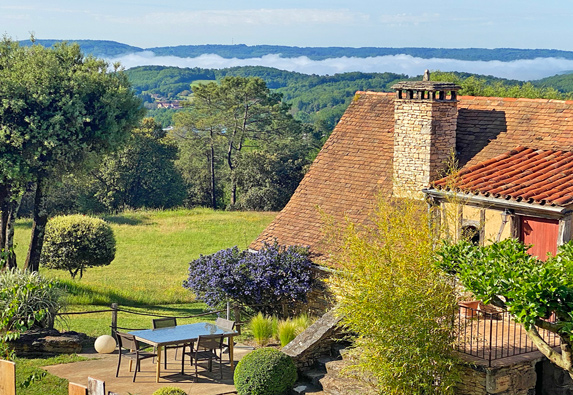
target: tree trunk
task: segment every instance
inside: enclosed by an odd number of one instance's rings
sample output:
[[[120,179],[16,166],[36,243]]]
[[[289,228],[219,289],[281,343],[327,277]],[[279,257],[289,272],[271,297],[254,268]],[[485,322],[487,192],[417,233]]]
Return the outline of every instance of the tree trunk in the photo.
[[[34,204],[33,221],[31,241],[26,260],[25,269],[29,271],[38,271],[39,269],[40,258],[43,244],[45,229],[48,218],[48,214],[45,205],[45,181],[39,177],[36,184],[36,190]]]
[[[7,260],[7,268],[17,268],[17,262],[16,255],[14,249],[14,241],[15,223],[17,216],[18,211],[22,200],[22,195],[20,195],[19,198],[10,202],[10,208],[9,212],[7,228],[6,233],[7,237],[6,238],[5,249],[8,253]]]
[[[215,211],[216,209],[216,199],[215,166],[215,161],[214,140],[213,132],[211,129],[210,136],[210,165],[211,187],[211,199],[212,207]]]

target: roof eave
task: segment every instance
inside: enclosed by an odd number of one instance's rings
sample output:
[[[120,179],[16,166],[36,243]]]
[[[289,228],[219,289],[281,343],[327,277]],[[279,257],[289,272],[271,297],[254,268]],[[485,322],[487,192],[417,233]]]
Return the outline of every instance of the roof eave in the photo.
[[[527,203],[497,198],[465,193],[450,191],[438,190],[431,188],[426,188],[421,191],[427,196],[441,200],[447,200],[465,202],[463,203],[481,207],[501,210],[506,209],[513,209],[518,213],[536,215],[540,215],[546,217],[560,217],[571,212],[571,205],[567,206],[557,206],[541,205],[534,203]]]

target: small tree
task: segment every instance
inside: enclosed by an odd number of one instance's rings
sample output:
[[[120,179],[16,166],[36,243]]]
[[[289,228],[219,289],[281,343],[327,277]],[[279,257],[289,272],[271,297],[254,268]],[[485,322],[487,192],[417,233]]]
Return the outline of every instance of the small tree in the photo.
[[[453,286],[433,264],[434,242],[428,225],[427,208],[419,202],[411,200],[392,201],[380,200],[369,227],[363,227],[349,222],[345,230],[334,242],[340,248],[334,252],[335,262],[341,270],[332,278],[332,288],[339,299],[338,313],[342,316],[342,324],[355,333],[354,344],[357,348],[355,369],[373,377],[381,394],[451,394],[457,378],[452,345],[454,335],[453,316],[455,301]]]
[[[440,252],[441,258],[440,265],[445,271],[456,274],[462,284],[484,303],[490,303],[507,310],[517,322],[522,324],[528,336],[542,353],[552,362],[567,371],[573,379],[573,355],[571,337],[573,333],[573,242],[561,246],[557,255],[542,261],[528,254],[528,247],[514,239],[508,239],[483,247],[473,245],[465,241],[454,245],[445,245]],[[560,352],[553,349],[539,334],[538,328],[542,328],[558,335],[561,341]],[[552,322],[548,319],[555,313],[556,321]]]
[[[101,219],[80,215],[56,216],[49,221],[46,230],[44,242],[44,247],[41,258],[41,264],[52,269],[68,270],[73,279],[79,273],[81,279],[84,270],[89,267],[109,265],[115,256],[116,244],[113,231],[109,225]]]
[[[184,286],[195,293],[196,297],[212,307],[218,306],[227,301],[232,301],[248,305],[262,305],[256,308],[268,315],[283,315],[283,305],[306,300],[306,295],[311,289],[313,282],[310,270],[311,263],[308,257],[308,250],[300,247],[283,247],[275,245],[265,245],[259,252],[241,251],[236,247],[219,251],[213,255],[203,256],[190,263],[188,279],[184,282]]]

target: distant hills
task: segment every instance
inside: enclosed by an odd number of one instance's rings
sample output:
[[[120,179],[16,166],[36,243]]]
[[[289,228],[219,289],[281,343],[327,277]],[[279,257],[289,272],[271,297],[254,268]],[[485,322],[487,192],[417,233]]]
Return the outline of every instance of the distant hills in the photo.
[[[322,60],[330,58],[349,57],[357,57],[361,58],[402,54],[426,59],[441,58],[471,61],[508,61],[551,57],[567,59],[573,59],[573,51],[566,51],[550,49],[526,49],[504,48],[491,49],[477,48],[423,48],[413,47],[399,48],[377,47],[298,47],[292,46],[258,45],[250,46],[242,44],[232,45],[186,45],[166,47],[141,48],[113,41],[93,40],[66,40],[70,42],[77,42],[85,53],[92,54],[99,57],[112,58],[124,55],[146,51],[152,52],[157,56],[195,57],[205,54],[215,54],[225,58],[236,58],[240,59],[257,58],[267,55],[279,55],[285,58],[292,58],[305,56],[313,60]],[[36,42],[45,46],[50,46],[63,40],[36,40]],[[31,45],[29,40],[21,40],[21,45]]]

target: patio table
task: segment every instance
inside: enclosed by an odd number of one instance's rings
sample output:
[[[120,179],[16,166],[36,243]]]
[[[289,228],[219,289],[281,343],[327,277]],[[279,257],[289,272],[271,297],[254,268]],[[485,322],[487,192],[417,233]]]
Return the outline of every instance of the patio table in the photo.
[[[162,347],[169,345],[182,344],[187,344],[197,341],[198,337],[204,335],[208,335],[221,334],[229,338],[229,353],[231,370],[234,366],[233,355],[233,338],[238,332],[222,328],[214,324],[202,322],[192,324],[182,325],[171,327],[143,330],[132,331],[128,333],[135,336],[138,341],[157,347],[156,382],[159,382],[161,365]],[[182,358],[182,369],[181,373],[184,374],[184,352]]]

